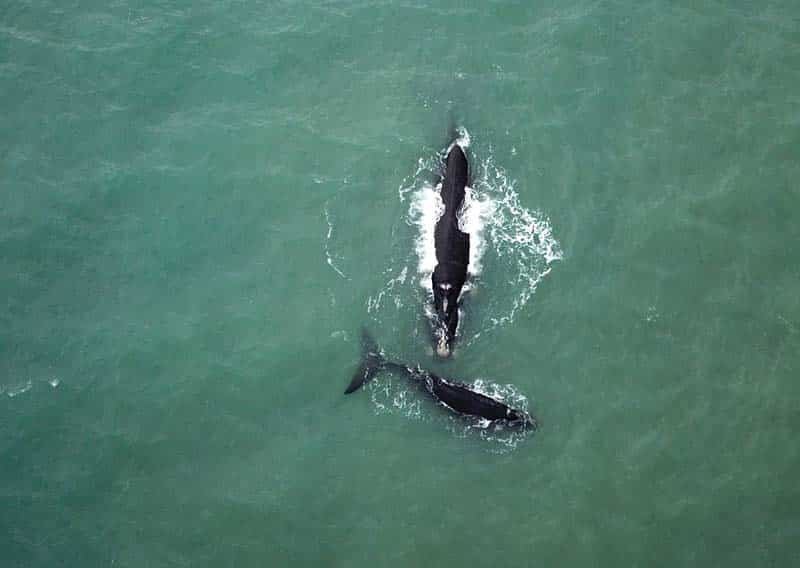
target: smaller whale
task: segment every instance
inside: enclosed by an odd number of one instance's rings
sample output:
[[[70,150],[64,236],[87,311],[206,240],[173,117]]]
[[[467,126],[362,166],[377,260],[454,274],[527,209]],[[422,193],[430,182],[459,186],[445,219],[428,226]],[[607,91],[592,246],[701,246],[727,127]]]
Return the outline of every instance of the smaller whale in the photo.
[[[474,416],[493,422],[502,423],[510,426],[537,429],[537,421],[524,411],[512,408],[500,401],[476,391],[468,385],[460,382],[442,378],[417,366],[413,367],[400,363],[389,361],[365,329],[362,333],[362,360],[344,394],[352,394],[383,371],[393,372],[408,379],[413,383],[421,385],[435,401],[458,414]]]

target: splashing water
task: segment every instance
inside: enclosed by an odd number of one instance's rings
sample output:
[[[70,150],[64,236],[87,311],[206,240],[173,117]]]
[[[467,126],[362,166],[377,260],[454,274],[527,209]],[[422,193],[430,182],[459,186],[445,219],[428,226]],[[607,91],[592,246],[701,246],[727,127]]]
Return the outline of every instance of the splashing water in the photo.
[[[331,254],[329,245],[333,231],[333,224],[330,217],[327,202],[324,208],[325,219],[328,227],[325,242],[325,252],[327,264],[341,277],[346,280],[349,279],[334,262],[333,254]]]
[[[492,244],[492,251],[498,259],[506,259],[511,265],[511,270],[505,270],[505,285],[512,287],[508,296],[513,299],[509,302],[495,303],[489,317],[490,324],[482,327],[484,331],[512,322],[517,313],[528,303],[542,279],[550,273],[552,263],[563,256],[548,219],[537,211],[531,211],[522,206],[513,181],[509,179],[505,171],[494,163],[494,159],[490,156],[482,165],[482,175],[475,183],[478,192],[490,196],[493,205],[491,217],[487,221],[485,229]],[[492,290],[492,297],[498,299],[498,290]]]
[[[419,395],[411,390],[407,384],[403,384],[397,378],[384,376],[375,380],[369,385],[370,397],[379,414],[387,413],[389,414],[398,413],[408,418],[419,420],[425,416],[422,411]]]
[[[420,276],[420,286],[429,288],[431,276],[437,264],[436,252],[433,244],[435,227],[445,209],[439,190],[440,185],[434,187],[428,184],[415,193],[409,207],[408,219],[419,228],[419,234],[415,242],[415,247],[418,259],[417,271]]]
[[[503,278],[493,282],[482,314],[469,313],[465,316],[471,319],[471,335],[458,340],[463,345],[470,345],[488,331],[510,323],[531,298],[541,280],[549,274],[553,262],[562,258],[562,253],[548,219],[538,211],[526,209],[522,204],[514,182],[496,162],[492,154],[480,161],[473,161],[471,166],[472,182],[466,189],[465,201],[459,213],[459,227],[470,235],[470,255],[469,278],[463,292],[481,286],[485,259],[502,267]],[[430,318],[433,314],[429,305],[432,297],[431,276],[436,264],[434,229],[444,209],[438,189],[430,180],[441,172],[443,160],[451,145],[439,152],[418,159],[415,172],[403,180],[398,190],[400,202],[409,201],[406,223],[417,231],[414,251],[402,251],[403,258],[392,258],[392,267],[386,270],[391,276],[383,288],[367,300],[368,309],[379,324],[382,309],[405,304],[396,299],[387,304],[385,300],[400,294],[416,296]],[[423,294],[398,285],[398,278],[416,267],[417,276],[411,280],[418,283]],[[460,128],[456,142],[466,149],[473,141],[466,129]]]

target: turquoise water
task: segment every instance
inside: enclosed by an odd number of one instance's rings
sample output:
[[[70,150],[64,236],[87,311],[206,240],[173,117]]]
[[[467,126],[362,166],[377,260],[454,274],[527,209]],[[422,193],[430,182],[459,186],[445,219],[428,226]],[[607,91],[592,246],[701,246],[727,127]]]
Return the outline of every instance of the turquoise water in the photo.
[[[794,566],[800,557],[800,411],[800,224],[800,5],[795,2],[485,2],[395,3],[368,0],[304,4],[284,2],[24,2],[0,10],[0,298],[0,556],[3,566]],[[469,137],[476,224],[484,246],[465,305],[459,349],[449,362],[432,356],[424,311],[425,233],[431,212],[429,167],[448,142],[451,120]],[[364,324],[390,355],[478,385],[528,408],[542,423],[539,431],[518,436],[481,430],[444,412],[390,375],[346,398],[341,394],[358,362],[358,332]]]

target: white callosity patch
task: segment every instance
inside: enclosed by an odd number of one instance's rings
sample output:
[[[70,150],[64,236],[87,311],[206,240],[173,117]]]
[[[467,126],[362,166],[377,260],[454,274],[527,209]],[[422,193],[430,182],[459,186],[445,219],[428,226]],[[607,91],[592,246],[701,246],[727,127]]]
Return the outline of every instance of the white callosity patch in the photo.
[[[454,143],[459,145],[463,150],[469,147],[471,143],[471,137],[469,133],[465,127],[459,126],[457,130],[458,135]],[[452,147],[452,143],[448,148],[448,150]]]

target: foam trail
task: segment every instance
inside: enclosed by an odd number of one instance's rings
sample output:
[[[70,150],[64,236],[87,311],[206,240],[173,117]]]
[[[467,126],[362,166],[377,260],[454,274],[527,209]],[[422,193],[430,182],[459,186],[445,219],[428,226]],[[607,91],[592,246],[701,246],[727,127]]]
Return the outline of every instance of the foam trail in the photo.
[[[33,386],[32,380],[27,380],[25,382],[7,386],[7,387],[0,386],[0,394],[5,393],[9,398],[13,398],[29,391]]]
[[[484,237],[484,229],[487,223],[494,213],[495,206],[491,198],[479,196],[472,187],[467,187],[464,203],[458,217],[459,223],[459,229],[470,235],[470,247],[469,272],[472,277],[479,275],[482,269],[481,261],[485,250],[486,243]]]
[[[372,313],[378,310],[381,306],[385,295],[391,293],[395,288],[404,285],[407,277],[408,267],[403,267],[399,274],[395,277],[390,279],[385,286],[376,296],[368,298],[367,303],[367,309],[368,313]],[[393,302],[396,308],[400,308],[403,306],[402,297],[398,294],[393,295]]]
[[[491,156],[482,164],[482,174],[475,184],[478,190],[493,195],[494,207],[491,218],[486,226],[495,256],[512,265],[507,282],[515,291],[511,297],[510,308],[493,310],[490,328],[512,322],[519,310],[525,306],[532,296],[541,280],[550,273],[552,262],[562,259],[563,255],[548,219],[538,211],[531,211],[522,206],[513,181],[509,179],[505,171],[498,167]]]
[[[325,251],[327,264],[338,274],[345,280],[349,280],[349,278],[335,265],[329,248],[329,244],[333,230],[333,226],[330,217],[327,203],[324,208],[324,213],[328,229],[325,244]]]
[[[419,233],[415,243],[415,247],[418,259],[417,271],[421,278],[420,285],[428,289],[432,286],[430,278],[437,264],[435,245],[435,227],[445,210],[440,192],[441,184],[434,187],[430,184],[421,188],[413,194],[409,209],[408,218],[412,224],[417,226]]]

